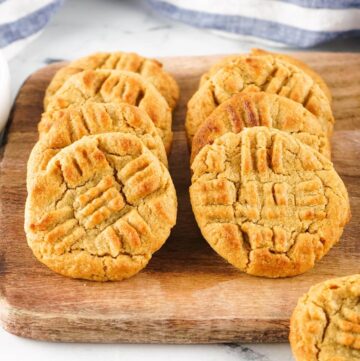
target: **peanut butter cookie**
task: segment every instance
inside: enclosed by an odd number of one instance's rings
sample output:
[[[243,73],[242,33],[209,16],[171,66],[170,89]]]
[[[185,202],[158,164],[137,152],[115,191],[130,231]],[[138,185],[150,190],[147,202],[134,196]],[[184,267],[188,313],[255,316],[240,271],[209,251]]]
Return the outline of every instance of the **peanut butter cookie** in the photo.
[[[25,230],[28,243],[35,256],[52,270],[66,276],[100,281],[119,280],[130,277],[145,267],[154,252],[159,249],[169,236],[170,232],[176,221],[177,203],[175,190],[168,170],[144,145],[136,135],[117,132],[84,137],[63,149],[51,159],[44,171],[35,174],[28,193],[25,210]]]
[[[339,239],[350,216],[349,200],[345,186],[327,158],[289,134],[272,128],[262,127],[245,128],[241,133],[227,133],[216,139],[212,145],[206,145],[195,158],[192,167],[193,175],[190,190],[191,203],[197,222],[204,237],[214,250],[234,266],[249,274],[268,277],[286,277],[301,274],[314,266],[316,260],[321,259]]]
[[[73,61],[68,65],[62,68],[57,72],[47,88],[44,100],[44,107],[46,110],[50,97],[56,93],[69,77],[85,70],[94,70],[98,69],[113,70],[124,70],[138,73],[153,84],[166,100],[171,108],[175,108],[179,95],[179,89],[177,84],[173,77],[163,69],[162,64],[157,60],[146,58],[134,53],[116,52],[110,53],[105,52],[101,53],[96,53]]]
[[[263,50],[264,49],[252,48],[250,54],[256,56],[267,55],[271,55],[280,59],[288,62],[296,66],[312,77],[312,78],[322,90],[328,99],[331,104],[332,102],[332,95],[330,90],[324,79],[314,70],[308,65],[302,61],[287,54],[283,54],[275,53]]]
[[[296,361],[356,361],[360,360],[360,274],[353,275],[334,279],[323,282],[312,287],[307,294],[300,298],[291,318],[290,333],[290,342]]]
[[[162,139],[167,152],[170,152],[172,140],[172,117],[170,108],[165,100],[152,84],[141,76],[133,72],[109,70],[88,70],[76,74],[67,79],[63,85],[49,100],[47,108],[47,112],[66,108],[73,104],[81,105],[88,101],[106,103],[112,102],[121,103],[126,103],[137,106],[148,114],[157,128]]]
[[[193,96],[188,103],[188,108],[186,120],[186,129],[190,146],[193,137],[199,127],[205,120],[215,109],[219,105],[230,98],[234,94],[242,92],[249,92],[264,91],[270,93],[274,93],[291,99],[301,104],[319,119],[325,132],[330,135],[332,132],[334,120],[329,101],[323,92],[310,76],[297,67],[287,62],[269,55],[262,56],[251,56],[238,58],[228,65],[219,70],[207,81],[203,84]]]
[[[138,108],[125,103],[93,103],[89,102],[81,106],[73,105],[66,109],[44,113],[38,126],[40,133],[40,139],[35,145],[30,155],[27,169],[28,179],[27,183],[29,185],[33,177],[37,172],[45,170],[49,161],[55,155],[62,149],[85,136],[102,133],[113,132],[131,133],[139,137],[146,147],[166,166],[168,165],[165,149],[153,123],[149,117],[145,112]]]
[[[271,55],[275,57],[288,62],[296,66],[313,78],[313,79],[318,85],[322,90],[330,102],[332,102],[332,95],[326,83],[322,77],[309,66],[303,62],[291,56],[284,54],[274,53],[260,49],[255,48],[251,50],[250,55],[256,56],[267,55]],[[201,77],[200,86],[206,81],[220,69],[225,66],[234,61],[239,57],[245,57],[248,55],[240,54],[238,55],[231,55],[224,58],[219,61],[219,62],[212,66],[210,70]]]
[[[205,121],[201,125],[197,131],[193,139],[191,153],[191,162],[202,148],[207,144],[212,144],[216,138],[228,132],[238,133],[246,127],[261,126],[273,127],[287,132],[293,135],[301,141],[317,150],[329,159],[330,157],[330,144],[327,136],[322,129],[321,124],[318,119],[301,105],[287,98],[273,94],[262,92],[256,92],[254,93],[240,93],[233,95],[230,99],[219,105]]]

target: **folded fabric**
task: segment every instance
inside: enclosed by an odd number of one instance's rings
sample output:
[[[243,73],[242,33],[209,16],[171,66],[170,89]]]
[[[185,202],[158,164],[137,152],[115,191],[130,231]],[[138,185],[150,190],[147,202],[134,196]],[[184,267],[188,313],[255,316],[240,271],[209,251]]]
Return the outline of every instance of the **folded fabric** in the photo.
[[[310,47],[338,38],[360,36],[360,0],[222,0],[147,0],[156,12],[176,20],[198,27],[220,31],[231,36],[251,36],[260,39],[295,47]]]
[[[11,58],[29,42],[39,35],[54,13],[60,6],[64,0],[0,0],[0,48],[2,48],[7,59]]]

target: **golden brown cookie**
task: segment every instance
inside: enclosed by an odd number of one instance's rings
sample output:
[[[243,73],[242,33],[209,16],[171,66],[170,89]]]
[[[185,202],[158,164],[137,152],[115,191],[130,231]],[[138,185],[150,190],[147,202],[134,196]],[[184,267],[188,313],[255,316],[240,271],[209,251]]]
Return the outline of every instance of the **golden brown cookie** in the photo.
[[[274,93],[291,99],[301,104],[321,121],[322,126],[328,135],[332,133],[334,120],[329,102],[324,93],[310,76],[297,67],[287,62],[269,55],[262,56],[251,56],[238,58],[228,65],[222,68],[213,75],[208,81],[203,84],[193,96],[188,103],[188,108],[186,120],[186,129],[190,146],[193,137],[199,127],[204,121],[215,109],[219,105],[230,98],[234,94],[242,92],[248,92],[265,91],[269,93]]]
[[[322,77],[309,66],[303,62],[293,57],[286,54],[282,54],[276,53],[271,52],[260,49],[255,48],[251,50],[250,55],[256,56],[267,55],[271,55],[275,57],[288,62],[296,66],[313,78],[313,79],[318,85],[322,90],[330,102],[332,102],[332,95],[326,83]],[[241,54],[237,55],[233,55],[227,56],[218,62],[210,68],[209,72],[206,73],[201,77],[200,84],[201,85],[206,81],[213,75],[222,67],[227,65],[235,60],[239,57],[245,57],[248,55]]]
[[[310,288],[309,292],[300,298],[291,318],[290,333],[290,341],[293,353],[296,361],[360,361],[360,274],[333,279],[320,283]]]
[[[301,105],[287,98],[273,94],[262,92],[255,92],[253,93],[240,93],[233,95],[230,99],[219,105],[205,121],[201,125],[197,131],[193,139],[191,151],[191,163],[200,150],[207,144],[212,144],[216,138],[228,132],[238,133],[246,127],[261,126],[271,127],[288,132],[293,135],[298,139],[312,147],[330,159],[330,144],[326,134],[322,129],[321,124],[318,119]]]
[[[216,139],[212,145],[206,145],[195,158],[192,164],[193,175],[190,190],[191,203],[199,227],[204,237],[214,250],[234,266],[249,274],[268,277],[286,277],[300,274],[314,267],[315,261],[321,259],[339,239],[350,216],[349,200],[345,186],[329,160],[288,133],[265,127],[246,128],[240,133],[227,133]]]
[[[175,190],[168,170],[144,145],[136,135],[117,132],[84,137],[63,149],[51,159],[44,171],[35,174],[28,192],[25,210],[25,230],[28,243],[35,256],[52,270],[66,276],[100,281],[119,280],[130,277],[145,267],[154,252],[159,249],[169,236],[170,232],[176,221],[177,203]]]
[[[135,53],[117,52],[110,53],[106,52],[93,54],[73,61],[59,70],[55,75],[47,88],[44,100],[44,108],[46,109],[50,97],[55,94],[69,77],[82,71],[87,70],[105,69],[106,70],[124,70],[138,73],[153,84],[166,100],[171,108],[175,108],[179,95],[179,89],[175,80],[170,74],[163,70],[162,64],[156,60],[143,57]]]
[[[40,133],[40,139],[35,145],[30,154],[27,170],[29,180],[28,184],[35,173],[45,170],[51,158],[54,156],[62,149],[85,136],[111,132],[131,133],[139,137],[146,147],[166,166],[168,165],[165,149],[153,123],[149,117],[145,112],[138,108],[125,103],[93,103],[89,102],[81,106],[73,105],[66,109],[44,113],[38,126]]]
[[[308,65],[302,61],[287,54],[283,54],[275,53],[263,50],[264,49],[252,48],[250,54],[255,56],[264,55],[272,55],[280,59],[288,62],[296,66],[312,77],[312,78],[322,90],[328,99],[331,104],[332,102],[332,95],[330,90],[324,79],[315,71]]]
[[[131,105],[137,106],[148,114],[157,128],[162,139],[166,150],[169,154],[171,148],[172,138],[172,132],[171,128],[172,120],[171,110],[165,100],[152,84],[141,76],[133,72],[109,70],[88,70],[76,74],[67,79],[63,85],[49,100],[47,111],[51,112],[55,110],[64,109],[73,104],[81,105],[88,101],[106,103],[112,102],[119,103],[127,103]]]

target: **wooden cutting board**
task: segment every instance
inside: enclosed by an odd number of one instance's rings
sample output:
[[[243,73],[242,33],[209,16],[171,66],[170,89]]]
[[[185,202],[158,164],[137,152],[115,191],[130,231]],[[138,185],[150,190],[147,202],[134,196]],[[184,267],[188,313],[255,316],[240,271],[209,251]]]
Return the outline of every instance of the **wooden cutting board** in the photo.
[[[187,100],[196,89],[200,75],[219,57],[182,57],[162,59],[167,69],[176,77],[182,92],[181,100],[174,116],[174,144],[170,162],[179,201],[178,222],[165,246],[155,254],[147,268],[135,277],[122,282],[100,283],[69,279],[55,274],[37,261],[27,246],[23,226],[23,214],[26,195],[25,178],[27,157],[37,138],[36,126],[42,110],[42,100],[47,83],[60,65],[54,64],[39,70],[28,79],[21,89],[14,106],[5,144],[2,149],[0,185],[0,317],[2,325],[8,332],[35,339],[61,341],[173,343],[256,342],[278,342],[287,341],[289,318],[298,298],[312,285],[326,279],[360,272],[360,65],[360,55],[339,53],[300,53],[294,55],[306,61],[323,75],[333,91],[336,129],[333,139],[333,160],[350,193],[353,218],[346,229],[340,243],[311,271],[295,278],[274,280],[249,276],[238,271],[215,254],[201,236],[191,211],[188,193],[190,178],[188,163],[189,156],[184,133],[184,120]]]

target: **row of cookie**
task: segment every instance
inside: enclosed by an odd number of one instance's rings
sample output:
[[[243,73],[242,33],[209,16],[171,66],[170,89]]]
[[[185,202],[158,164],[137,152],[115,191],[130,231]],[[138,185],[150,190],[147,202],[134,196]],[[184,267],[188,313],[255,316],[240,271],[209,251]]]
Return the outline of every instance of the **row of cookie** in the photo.
[[[44,100],[44,112],[38,125],[39,139],[29,157],[27,172],[27,185],[28,193],[25,212],[25,228],[28,244],[37,258],[55,272],[71,277],[102,281],[123,279],[132,276],[146,266],[154,252],[163,245],[176,221],[177,203],[175,188],[167,168],[172,139],[172,111],[179,96],[179,89],[174,79],[163,70],[159,62],[130,53],[98,53],[72,62],[58,71],[47,88]]]
[[[330,161],[330,148],[329,135],[331,135],[334,121],[331,109],[331,95],[324,81],[304,64],[286,56],[256,51],[255,55],[246,55],[227,58],[214,66],[202,79],[199,89],[189,101],[186,125],[188,139],[192,146],[191,153],[192,183],[190,189],[191,204],[199,227],[204,237],[215,251],[233,265],[243,271],[253,275],[268,277],[285,277],[298,275],[312,268],[317,260],[321,259],[339,239],[350,216],[349,200],[346,188]]]

